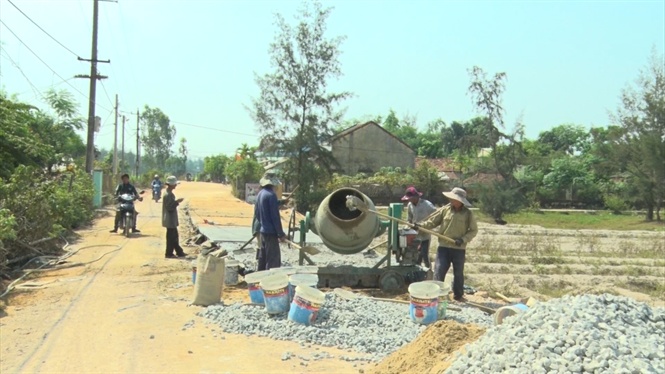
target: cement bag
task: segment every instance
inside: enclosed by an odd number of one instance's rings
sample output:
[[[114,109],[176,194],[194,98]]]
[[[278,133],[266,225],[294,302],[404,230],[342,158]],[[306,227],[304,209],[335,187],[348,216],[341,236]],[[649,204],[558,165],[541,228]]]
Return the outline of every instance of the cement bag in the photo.
[[[225,262],[224,258],[215,257],[214,253],[207,255],[199,255],[197,259],[197,273],[196,282],[194,286],[194,295],[192,305],[207,306],[221,302],[222,288],[224,283],[225,271]]]

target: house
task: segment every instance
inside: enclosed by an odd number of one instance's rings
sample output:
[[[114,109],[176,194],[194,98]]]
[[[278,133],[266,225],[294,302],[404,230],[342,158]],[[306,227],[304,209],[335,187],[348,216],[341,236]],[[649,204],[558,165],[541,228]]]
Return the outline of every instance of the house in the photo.
[[[416,153],[410,146],[375,122],[371,121],[362,124],[358,124],[349,128],[334,136],[330,141],[333,156],[339,164],[342,173],[349,175],[354,175],[360,173],[372,174],[384,167],[399,167],[403,169],[413,168],[415,164]]]
[[[461,168],[455,160],[451,158],[442,158],[430,159],[423,157],[417,157],[415,161],[415,166],[416,168],[425,163],[429,164],[438,171],[438,174],[441,181],[451,181],[458,180],[462,179],[462,175]]]

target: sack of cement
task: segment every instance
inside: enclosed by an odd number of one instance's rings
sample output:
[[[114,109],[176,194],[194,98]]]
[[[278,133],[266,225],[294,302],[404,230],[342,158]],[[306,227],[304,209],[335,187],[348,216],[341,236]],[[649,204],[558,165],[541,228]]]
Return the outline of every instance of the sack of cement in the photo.
[[[200,254],[197,259],[197,273],[196,282],[194,288],[194,295],[192,305],[207,306],[221,302],[222,288],[224,283],[225,273],[225,259],[212,255],[206,255]]]

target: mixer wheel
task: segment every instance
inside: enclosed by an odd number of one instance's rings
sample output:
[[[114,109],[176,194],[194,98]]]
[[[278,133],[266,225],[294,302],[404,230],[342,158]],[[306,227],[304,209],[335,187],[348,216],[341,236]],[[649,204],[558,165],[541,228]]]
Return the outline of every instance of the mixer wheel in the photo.
[[[381,275],[379,279],[379,285],[382,291],[396,291],[402,289],[405,285],[405,280],[403,276],[399,273],[395,271],[391,270],[385,270]]]

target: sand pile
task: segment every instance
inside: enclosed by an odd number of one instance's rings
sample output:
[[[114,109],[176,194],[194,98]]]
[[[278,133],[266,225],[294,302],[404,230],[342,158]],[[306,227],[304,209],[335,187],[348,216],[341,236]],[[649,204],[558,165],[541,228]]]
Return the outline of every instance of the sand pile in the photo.
[[[371,374],[394,374],[417,373],[421,374],[438,373],[446,369],[451,364],[449,360],[454,352],[468,343],[474,342],[486,332],[483,328],[469,324],[465,325],[452,321],[439,321],[427,328],[418,338],[392,354],[382,361],[375,367],[368,370]]]

